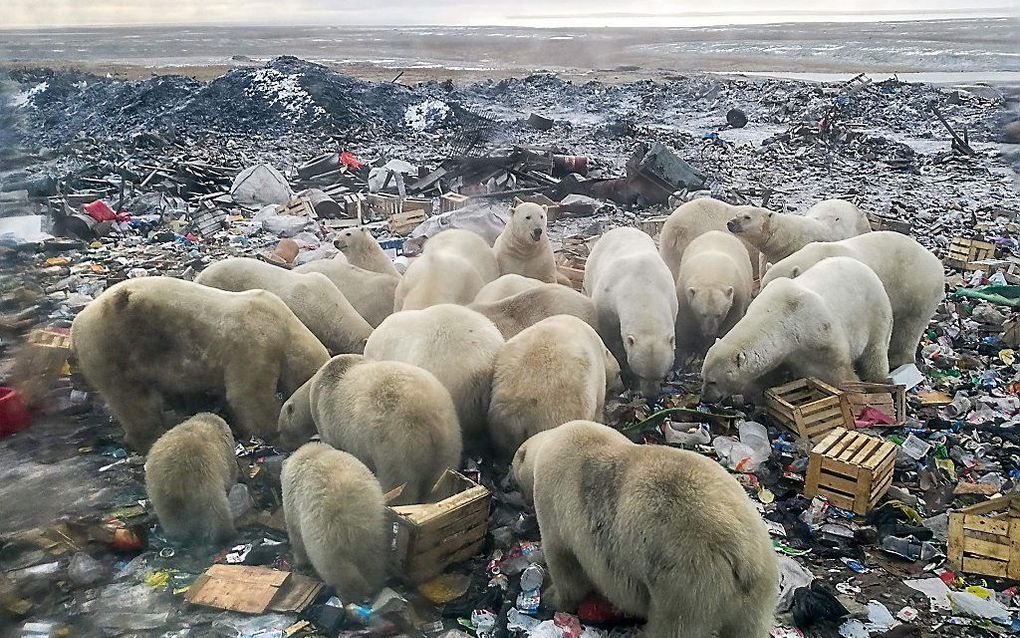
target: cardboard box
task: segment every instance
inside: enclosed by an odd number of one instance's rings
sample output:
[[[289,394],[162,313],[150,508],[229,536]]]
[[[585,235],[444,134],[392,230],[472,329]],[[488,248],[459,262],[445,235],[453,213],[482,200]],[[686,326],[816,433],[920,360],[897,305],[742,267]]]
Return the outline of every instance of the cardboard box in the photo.
[[[306,576],[263,567],[217,564],[212,566],[195,580],[185,595],[186,600],[194,604],[245,613],[261,614],[269,612],[286,613],[299,613],[309,606],[324,586],[322,582]]]

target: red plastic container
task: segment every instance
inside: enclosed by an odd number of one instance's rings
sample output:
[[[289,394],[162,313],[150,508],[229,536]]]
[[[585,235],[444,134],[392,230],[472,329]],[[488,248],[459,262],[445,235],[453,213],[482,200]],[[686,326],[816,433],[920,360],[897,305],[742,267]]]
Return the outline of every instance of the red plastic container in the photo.
[[[7,387],[0,387],[0,437],[8,436],[22,430],[30,424],[32,419],[21,396],[14,389]]]

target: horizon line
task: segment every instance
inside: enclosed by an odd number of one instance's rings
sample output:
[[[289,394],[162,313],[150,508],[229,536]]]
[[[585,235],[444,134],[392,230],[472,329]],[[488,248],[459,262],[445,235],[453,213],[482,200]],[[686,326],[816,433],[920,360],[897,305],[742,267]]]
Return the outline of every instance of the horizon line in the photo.
[[[17,31],[110,28],[232,27],[334,27],[395,29],[429,27],[510,28],[556,29],[582,28],[589,29],[671,29],[783,24],[795,23],[799,21],[781,19],[787,17],[866,17],[873,16],[881,19],[860,21],[860,23],[909,22],[930,22],[957,19],[999,18],[1020,20],[1020,11],[1014,6],[1001,6],[969,9],[930,9],[923,12],[911,9],[891,9],[867,11],[833,10],[791,10],[701,11],[656,13],[634,12],[596,12],[580,16],[568,14],[529,14],[504,16],[509,20],[545,21],[556,20],[682,18],[773,17],[780,19],[759,22],[737,23],[724,22],[700,25],[656,26],[575,26],[567,25],[545,26],[512,24],[508,22],[484,24],[426,22],[418,23],[339,23],[273,22],[244,22],[218,21],[178,23],[162,22],[88,23],[0,27],[0,32]],[[842,22],[837,20],[816,20],[803,23]],[[904,16],[906,20],[882,20],[896,16]],[[929,18],[925,15],[939,16]]]

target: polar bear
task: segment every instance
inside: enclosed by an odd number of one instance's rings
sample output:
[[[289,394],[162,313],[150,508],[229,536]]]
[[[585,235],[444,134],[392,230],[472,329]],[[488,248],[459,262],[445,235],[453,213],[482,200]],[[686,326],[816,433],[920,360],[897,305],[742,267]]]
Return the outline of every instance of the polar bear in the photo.
[[[88,305],[73,321],[71,332],[73,354],[86,380],[105,400],[125,431],[125,443],[144,453],[168,425],[162,415],[164,400],[209,395],[225,398],[233,425],[246,435],[255,434],[269,440],[275,439],[280,407],[277,391],[288,397],[317,371],[328,358],[327,350],[276,295],[262,290],[232,293],[169,277],[142,277],[115,284]]]
[[[232,485],[236,483],[238,472],[234,448],[235,443],[228,424],[218,416],[208,413],[200,413],[168,430],[157,439],[150,449],[144,466],[146,491],[161,525],[169,538],[180,543],[216,544],[229,540],[235,533],[227,496]]]
[[[772,543],[764,522],[738,482],[718,463],[693,452],[654,445],[636,445],[610,427],[586,421],[574,421],[533,436],[520,446],[512,463],[512,473],[526,499],[534,503],[551,584],[544,597],[560,611],[572,612],[591,592],[599,592],[624,613],[648,619],[643,636],[659,638],[767,638],[772,627],[779,574]]]
[[[396,361],[370,361],[359,355],[341,355],[332,358],[284,404],[280,417],[281,440],[286,447],[295,447],[317,431],[325,443],[354,455],[376,475],[384,491],[405,485],[395,504],[422,503],[444,471],[459,468],[462,446],[461,433],[455,407],[448,391],[432,374],[416,366]]]
[[[315,260],[294,268],[294,272],[303,273],[320,273],[327,277],[340,291],[360,315],[374,328],[393,312],[395,290],[400,280],[398,276],[364,269],[347,263],[340,252],[337,258]]]
[[[542,284],[532,289],[526,290],[501,300],[486,303],[476,302],[467,307],[484,315],[495,324],[505,339],[509,339],[528,327],[548,317],[559,314],[573,315],[595,328],[598,324],[594,305],[591,299],[579,292],[560,284]]]
[[[300,565],[310,564],[321,579],[334,588],[343,601],[360,601],[375,595],[384,585],[388,546],[387,523],[383,493],[378,482],[366,466],[352,455],[335,449],[324,443],[312,442],[304,445],[283,462],[281,478],[284,515],[295,562]]]
[[[770,282],[751,303],[744,318],[709,349],[704,362],[702,401],[716,401],[729,395],[757,389],[759,379],[780,368],[799,377],[816,377],[834,386],[857,381],[884,382],[889,374],[888,350],[892,327],[892,311],[888,297],[877,275],[867,266],[850,257],[831,257],[823,260],[795,279],[779,278]]]
[[[511,273],[502,275],[495,280],[486,284],[475,297],[473,303],[489,303],[499,301],[527,290],[542,286],[545,282],[533,278]]]
[[[452,304],[442,304],[419,310],[397,312],[388,317],[370,337],[365,349],[366,358],[378,361],[400,361],[418,366],[431,373],[447,388],[455,404],[465,447],[476,447],[483,435],[490,396],[493,370],[496,356],[505,343],[503,336],[493,323],[483,315],[465,307]]]
[[[774,212],[764,209],[747,207],[738,212],[727,224],[727,229],[759,250],[770,263],[775,263],[795,252],[809,243],[821,241],[837,241],[871,231],[870,225],[865,214],[851,203],[841,200],[825,200],[813,206],[804,216]]]
[[[392,261],[384,252],[375,238],[366,226],[340,231],[334,240],[334,245],[345,257],[348,263],[361,268],[372,271],[399,277],[400,275]]]
[[[546,207],[526,201],[511,209],[507,223],[493,246],[501,275],[513,273],[549,283],[556,283],[558,279],[553,252],[548,236]]]
[[[280,298],[331,353],[361,353],[372,327],[356,310],[350,302],[327,277],[317,273],[302,273],[289,270],[251,258],[229,258],[210,265],[195,278],[196,283],[232,292],[261,289],[274,293]]]
[[[893,317],[893,326],[889,349],[889,364],[892,369],[913,362],[920,339],[945,296],[945,272],[940,260],[911,237],[891,231],[878,231],[835,242],[814,242],[775,264],[766,272],[762,285],[783,277],[795,278],[823,259],[840,256],[853,258],[871,268],[882,282],[890,301]]]
[[[488,416],[489,439],[505,458],[510,459],[523,442],[532,435],[573,420],[601,420],[607,391],[622,391],[619,365],[595,330],[581,319],[567,315],[557,315],[542,320],[509,340],[496,358]]]
[[[714,339],[723,335],[743,316],[751,299],[753,283],[751,263],[746,259],[746,250],[742,242],[731,234],[719,231],[709,231],[694,239],[684,252],[677,279],[676,292],[678,300],[677,331],[678,350],[684,354],[701,354]]]
[[[728,232],[726,223],[742,210],[755,208],[748,206],[734,206],[712,198],[697,198],[676,208],[669,216],[665,222],[659,237],[660,254],[676,280],[680,265],[687,246],[701,234],[712,231]],[[748,243],[743,242],[755,279],[758,275],[759,251]]]
[[[483,286],[499,277],[499,269],[492,249],[481,236],[467,230],[451,229],[439,233],[426,242],[422,255],[409,265],[395,292],[394,311],[420,309],[441,303],[470,304]]]
[[[652,238],[636,228],[615,228],[602,235],[594,245],[587,260],[582,289],[591,296],[596,310],[599,333],[622,367],[624,360],[639,389],[647,397],[655,397],[663,380],[673,366],[675,355],[675,328],[678,306],[674,279],[656,249]]]

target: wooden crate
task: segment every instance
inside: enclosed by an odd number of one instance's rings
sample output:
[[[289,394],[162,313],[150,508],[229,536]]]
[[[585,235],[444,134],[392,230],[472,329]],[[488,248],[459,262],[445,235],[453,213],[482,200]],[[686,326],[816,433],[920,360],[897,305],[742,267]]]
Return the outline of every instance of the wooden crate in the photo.
[[[780,424],[803,437],[816,443],[837,427],[848,428],[853,426],[853,416],[844,392],[815,378],[806,378],[765,390],[765,406],[768,413]]]
[[[1005,496],[958,510],[949,514],[948,562],[953,569],[965,573],[1020,580],[1020,496]]]
[[[387,221],[387,228],[390,233],[400,236],[408,236],[415,228],[426,220],[428,216],[424,210],[411,210],[391,215]]]
[[[892,482],[897,449],[896,445],[883,439],[843,428],[836,428],[810,451],[804,493],[806,497],[823,496],[837,507],[862,515],[871,510],[888,490]]]
[[[22,397],[28,408],[39,407],[60,376],[69,373],[68,362],[71,352],[70,329],[48,327],[33,330],[29,335],[26,344],[18,351],[10,375],[10,384]]]
[[[555,253],[555,260],[558,272],[570,281],[571,287],[578,291],[582,290],[585,269],[586,257],[582,257],[572,254],[561,252]]]
[[[487,531],[491,494],[487,489],[453,470],[447,470],[433,488],[428,503],[388,507],[387,511],[392,533],[390,569],[394,575],[412,583],[425,582],[441,574],[448,566],[467,560],[481,551]]]
[[[912,224],[909,220],[901,219],[890,216],[873,213],[867,213],[868,220],[873,231],[891,231],[900,233],[910,235],[912,230]]]
[[[658,216],[653,218],[644,219],[638,222],[638,228],[650,236],[654,239],[657,239],[668,217],[669,216]]]
[[[960,237],[954,237],[951,242],[948,253],[944,261],[947,265],[960,270],[977,269],[971,267],[972,262],[982,261],[994,258],[995,254],[995,245],[985,241]]]
[[[906,409],[905,386],[891,384],[859,382],[855,383],[845,383],[839,387],[845,392],[849,406],[854,418],[858,418],[865,408],[871,407],[893,418],[895,425],[904,425],[907,416]]]
[[[469,197],[458,193],[451,192],[445,193],[440,197],[440,209],[443,213],[462,208],[468,204]]]

